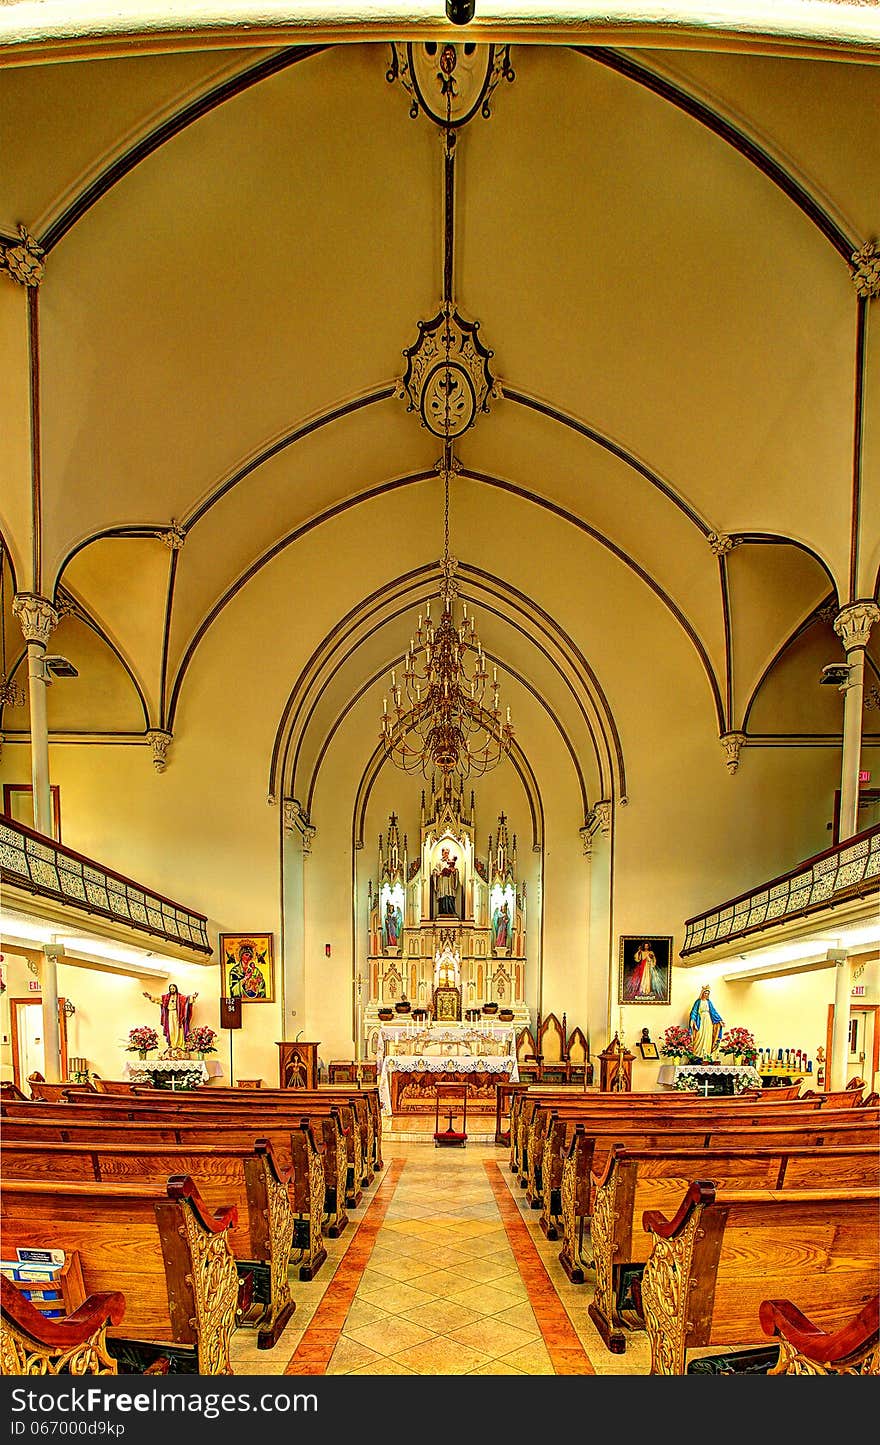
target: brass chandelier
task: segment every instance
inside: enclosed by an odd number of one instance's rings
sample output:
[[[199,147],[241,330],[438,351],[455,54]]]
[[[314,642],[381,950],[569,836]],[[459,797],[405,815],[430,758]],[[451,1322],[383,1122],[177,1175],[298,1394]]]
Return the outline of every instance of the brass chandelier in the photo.
[[[431,598],[426,601],[401,669],[392,668],[390,697],[384,696],[380,740],[389,759],[404,772],[420,772],[428,778],[437,770],[443,776],[480,776],[496,766],[509,753],[514,736],[508,705],[502,718],[496,666],[490,668],[476,632],[476,620],[464,601],[457,616],[456,562],[449,554],[449,489],[453,465],[450,451],[445,448],[442,466],[444,482],[444,549],[437,621],[431,618]]]

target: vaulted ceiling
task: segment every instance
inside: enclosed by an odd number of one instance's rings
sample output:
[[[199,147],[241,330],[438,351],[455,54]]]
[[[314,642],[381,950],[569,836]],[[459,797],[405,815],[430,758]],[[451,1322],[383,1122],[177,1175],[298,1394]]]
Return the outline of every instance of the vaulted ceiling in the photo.
[[[662,653],[672,632],[682,640],[673,665],[691,676],[706,731],[827,736],[840,731],[839,698],[815,684],[819,667],[841,650],[830,623],[835,606],[876,593],[880,548],[880,371],[874,306],[854,285],[854,254],[880,232],[880,77],[875,58],[527,43],[510,47],[514,76],[459,133],[456,150],[452,295],[490,350],[498,392],[456,449],[461,468],[452,485],[452,544],[490,652],[507,671],[514,694],[546,708],[581,767],[587,796],[623,789],[612,663],[639,636],[638,654]],[[395,662],[423,596],[436,585],[443,530],[437,442],[396,393],[404,355],[441,302],[445,251],[441,134],[389,72],[391,46],[363,41],[282,48],[210,49],[0,66],[0,242],[12,247],[22,224],[46,253],[29,353],[21,289],[0,276],[2,383],[11,418],[0,520],[10,560],[5,590],[40,590],[64,607],[57,645],[92,679],[88,689],[51,690],[51,727],[98,734],[185,730],[192,663],[218,623],[268,571],[282,576],[290,611],[265,613],[264,628],[296,631],[309,664],[281,681],[288,700],[272,764],[283,787],[297,766],[308,771],[353,698]],[[38,576],[30,521],[33,480],[26,423],[35,326],[38,332],[42,529]],[[320,595],[299,585],[318,548],[324,560]],[[26,715],[6,708],[3,732],[26,728]],[[15,661],[21,632],[9,614],[5,633]]]

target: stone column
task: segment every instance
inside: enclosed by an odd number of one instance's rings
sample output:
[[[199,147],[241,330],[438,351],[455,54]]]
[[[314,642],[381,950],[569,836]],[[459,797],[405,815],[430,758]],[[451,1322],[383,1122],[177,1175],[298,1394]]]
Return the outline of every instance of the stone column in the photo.
[[[292,1038],[306,1027],[305,942],[305,860],[310,852],[315,830],[297,799],[284,799],[282,807],[282,941],[283,996],[282,1041]]]
[[[871,600],[853,602],[840,610],[833,624],[846,650],[849,672],[846,682],[841,689],[844,693],[844,710],[839,829],[839,840],[844,841],[858,831],[858,799],[861,756],[863,697],[864,691],[864,656],[873,623],[880,619],[880,607]]]
[[[52,817],[49,766],[46,691],[48,680],[44,660],[49,639],[59,620],[56,610],[47,599],[32,593],[18,593],[13,600],[13,612],[19,619],[28,651],[31,759],[34,817],[36,831],[52,837]],[[42,1014],[46,1079],[55,1083],[61,1079],[60,1037],[57,1002],[57,966],[55,953],[47,952],[41,970]]]
[[[829,957],[835,959],[835,990],[831,1048],[826,1089],[838,1090],[846,1088],[851,990],[852,986],[852,968],[849,958],[843,950],[829,950]]]
[[[589,844],[590,870],[590,917],[588,947],[587,1026],[591,1057],[597,1069],[597,1056],[610,1038],[614,988],[614,961],[611,957],[611,872],[613,805],[606,799],[594,804],[587,819],[585,845]]]

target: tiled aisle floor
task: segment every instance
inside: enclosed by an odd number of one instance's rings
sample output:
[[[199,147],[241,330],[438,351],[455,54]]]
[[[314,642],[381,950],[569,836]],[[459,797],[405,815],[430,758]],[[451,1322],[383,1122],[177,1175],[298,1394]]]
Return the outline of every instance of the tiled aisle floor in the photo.
[[[233,1341],[233,1369],[240,1374],[648,1374],[649,1360],[645,1337],[634,1336],[623,1357],[609,1354],[586,1314],[593,1286],[572,1286],[558,1264],[559,1242],[547,1242],[507,1166],[507,1150],[469,1141],[464,1149],[435,1149],[432,1144],[392,1141],[385,1146],[386,1168],[367,1192],[341,1239],[327,1241],[328,1259],[313,1283],[292,1282],[297,1311],[274,1350],[258,1352],[253,1334],[238,1330]]]

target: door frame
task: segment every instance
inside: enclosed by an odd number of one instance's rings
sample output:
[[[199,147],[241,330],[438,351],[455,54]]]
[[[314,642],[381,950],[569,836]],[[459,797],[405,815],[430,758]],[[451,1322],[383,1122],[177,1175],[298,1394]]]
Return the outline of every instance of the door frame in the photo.
[[[878,1032],[880,1005],[864,1003],[860,1000],[851,1000],[848,1007],[848,1014],[853,1011],[873,1013],[874,1019],[872,1056],[870,1077],[866,1079],[866,1091],[871,1092],[873,1088],[873,1080],[880,1067],[880,1030]],[[828,1007],[828,1015],[826,1039],[826,1055],[825,1088],[828,1089],[828,1073],[830,1068],[832,1037],[835,1007],[832,1002]]]
[[[15,997],[10,999],[10,1034],[14,1083],[21,1092],[26,1092],[25,1085],[26,1081],[22,1082],[19,1055],[19,1006],[38,1006],[42,1008],[42,998],[34,996],[27,997]],[[66,999],[59,996],[58,1001],[61,1068],[65,1081],[68,1071],[67,1035],[65,1005]]]

